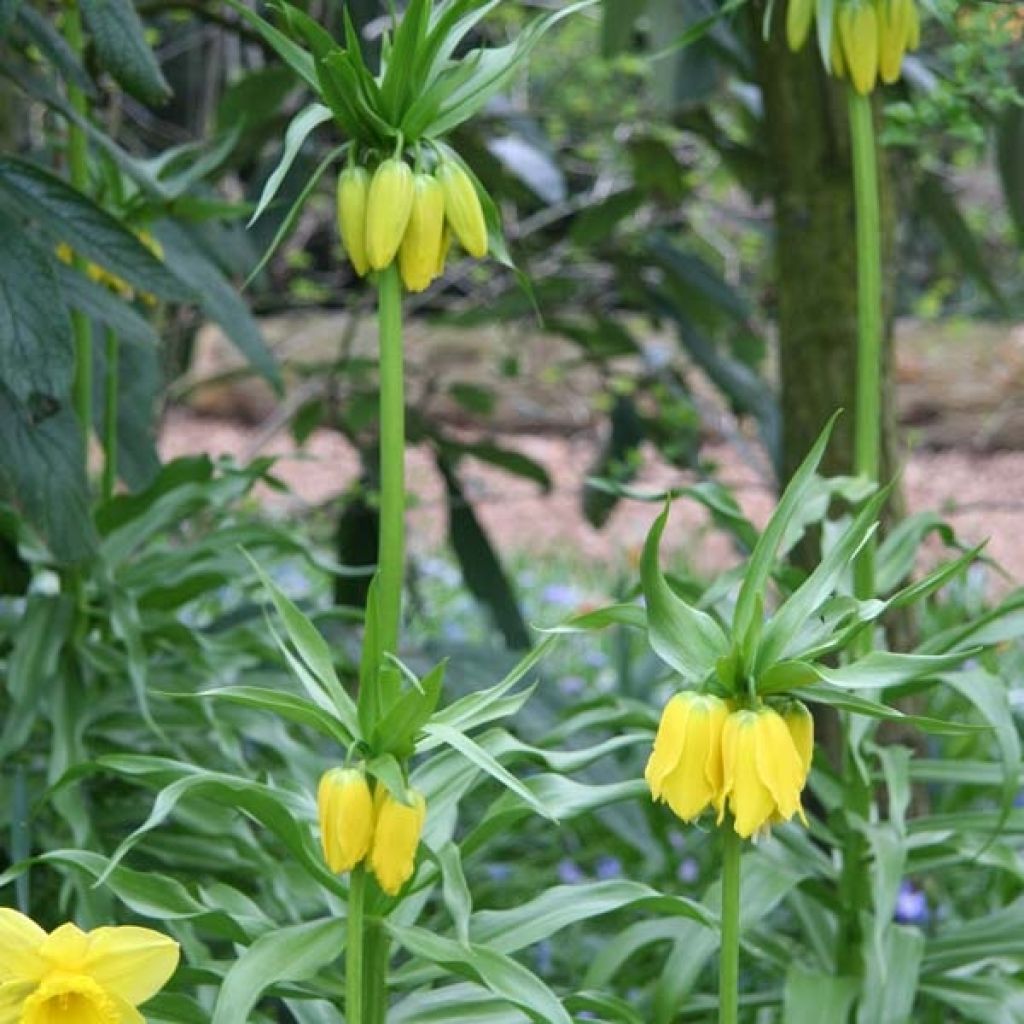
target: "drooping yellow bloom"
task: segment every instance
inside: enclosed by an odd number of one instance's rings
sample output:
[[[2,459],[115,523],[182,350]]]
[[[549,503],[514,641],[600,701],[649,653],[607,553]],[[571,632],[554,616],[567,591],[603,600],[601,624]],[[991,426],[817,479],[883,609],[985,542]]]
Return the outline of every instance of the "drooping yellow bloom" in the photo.
[[[443,260],[441,250],[443,241],[445,208],[443,191],[439,182],[431,175],[417,173],[414,180],[414,196],[411,215],[399,251],[399,264],[401,276],[406,288],[412,292],[421,292],[430,284]]]
[[[334,873],[350,871],[365,858],[370,848],[374,827],[374,810],[372,794],[364,774],[356,769],[333,768],[323,775],[318,790],[318,803],[321,843],[325,860]]]
[[[800,797],[806,778],[804,764],[783,718],[769,707],[756,710],[741,710],[728,715],[722,733],[723,785],[717,800],[719,825],[724,819],[726,808],[733,814],[735,832],[745,839],[764,830],[772,823],[789,820],[797,813],[806,824]]]
[[[339,176],[337,188],[337,212],[339,232],[343,246],[357,274],[363,277],[370,268],[366,252],[366,236],[367,206],[370,183],[369,173],[362,167],[347,167]]]
[[[783,719],[787,727],[803,766],[804,781],[809,773],[813,757],[814,739],[814,722],[813,717],[807,707],[798,701],[792,701],[785,710],[783,714]]]
[[[909,51],[915,51],[919,48],[921,31],[920,16],[915,0],[903,0],[906,10],[907,27],[906,48]]]
[[[382,270],[389,266],[394,259],[406,230],[412,209],[414,189],[412,170],[401,158],[390,158],[382,162],[375,171],[370,183],[367,199],[366,226],[365,242],[367,258],[371,269]]]
[[[487,227],[480,200],[473,182],[461,167],[449,160],[437,167],[436,176],[443,190],[446,217],[457,239],[469,255],[479,259],[487,255],[488,248]]]
[[[722,728],[728,715],[727,705],[718,697],[688,691],[672,696],[664,709],[645,774],[653,799],[667,802],[675,814],[684,821],[693,820],[714,801],[721,789],[723,781],[721,741]]]
[[[914,11],[914,0],[879,0],[878,10],[879,58],[879,75],[885,84],[891,84],[898,80],[901,72],[903,57],[906,50],[911,18]]]
[[[874,4],[868,0],[856,0],[856,2],[843,4],[839,10],[838,23],[839,35],[846,67],[855,90],[863,95],[870,93],[874,87],[878,74],[879,49],[878,22]]]
[[[370,855],[370,865],[382,890],[391,895],[396,895],[412,875],[415,868],[416,855],[426,814],[426,804],[422,794],[411,788],[405,790],[406,803],[395,799],[383,785],[378,784],[376,804],[377,812],[376,823]]]
[[[87,933],[68,923],[48,934],[28,918],[11,909],[0,909],[0,1024],[144,1024],[144,1018],[136,1008],[161,990],[174,972],[179,960],[179,944],[157,932],[141,927],[103,927]]]
[[[795,52],[801,49],[807,39],[813,19],[815,7],[815,0],[788,0],[786,14],[786,28],[787,42],[791,51]]]

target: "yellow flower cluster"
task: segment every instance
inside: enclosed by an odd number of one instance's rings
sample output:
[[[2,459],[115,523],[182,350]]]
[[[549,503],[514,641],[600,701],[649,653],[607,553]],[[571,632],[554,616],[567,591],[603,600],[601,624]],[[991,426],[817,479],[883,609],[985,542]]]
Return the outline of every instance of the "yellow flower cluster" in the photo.
[[[154,931],[139,927],[103,927],[87,933],[68,923],[48,934],[26,916],[7,908],[0,909],[0,1021],[11,1024],[141,1024],[143,1018],[135,1008],[157,994],[175,971],[179,958],[178,943]]]
[[[443,272],[453,235],[471,256],[482,259],[488,252],[488,234],[483,210],[473,181],[456,162],[443,160],[433,174],[412,170],[400,157],[383,160],[371,176],[364,167],[350,166],[338,177],[337,200],[339,231],[346,252],[358,276],[388,268],[397,257],[403,283],[410,292],[421,292]]]
[[[867,94],[873,89],[878,79],[887,84],[895,82],[900,76],[904,53],[917,49],[920,42],[920,17],[915,0],[843,0],[837,10],[832,32],[830,59],[831,71],[838,77],[848,76],[858,93]],[[786,22],[787,41],[793,51],[799,50],[807,40],[814,17],[815,0],[788,0]]]
[[[678,817],[689,822],[713,805],[720,825],[729,809],[736,833],[745,838],[764,832],[772,825],[790,820],[796,813],[806,822],[799,797],[806,783],[813,751],[813,718],[801,703],[793,701],[781,713],[765,705],[755,710],[737,709],[716,696],[686,691],[673,696],[665,706],[645,773],[654,800],[666,802]]]
[[[90,261],[86,267],[86,275],[96,283],[104,286],[128,302],[134,298],[134,289],[120,277]],[[163,261],[164,251],[159,241],[148,231],[140,230],[135,233],[139,240],[159,260]],[[57,258],[69,266],[74,260],[74,250],[65,242],[60,242],[56,249]],[[148,305],[155,305],[158,299],[150,293],[144,292],[138,297]]]
[[[418,846],[426,814],[424,795],[411,788],[406,790],[404,802],[395,799],[383,784],[377,783],[373,794],[364,773],[357,769],[334,768],[325,773],[319,785],[318,802],[321,843],[325,860],[332,871],[338,873],[350,871],[367,858],[381,888],[390,895],[396,895],[414,871]]]

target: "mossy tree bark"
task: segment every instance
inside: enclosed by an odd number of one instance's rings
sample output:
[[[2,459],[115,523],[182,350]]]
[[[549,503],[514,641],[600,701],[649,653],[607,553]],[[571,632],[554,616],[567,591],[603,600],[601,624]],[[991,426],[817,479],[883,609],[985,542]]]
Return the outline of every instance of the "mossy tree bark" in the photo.
[[[783,466],[786,479],[795,470],[835,409],[845,409],[823,462],[825,473],[848,473],[852,471],[857,343],[857,305],[854,192],[845,85],[825,74],[814,37],[796,55],[789,51],[784,38],[784,4],[775,4],[769,39],[762,38],[763,6],[755,3],[753,18],[764,106],[765,144],[770,159],[771,189],[775,212],[780,383],[783,427]],[[891,476],[895,468],[896,435],[891,370],[891,330],[887,327],[883,371],[883,480]],[[891,190],[888,163],[882,156],[879,172],[883,209],[883,266],[891,266],[893,243]],[[887,325],[891,297],[886,286]]]

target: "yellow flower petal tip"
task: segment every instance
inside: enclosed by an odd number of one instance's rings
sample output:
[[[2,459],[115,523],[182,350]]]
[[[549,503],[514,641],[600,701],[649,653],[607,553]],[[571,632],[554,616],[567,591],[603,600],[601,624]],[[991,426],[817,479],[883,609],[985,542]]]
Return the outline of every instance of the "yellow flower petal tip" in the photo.
[[[393,262],[405,233],[412,210],[414,195],[413,175],[410,167],[397,157],[382,162],[373,174],[367,196],[365,239],[366,255],[370,268],[382,271]]]
[[[334,873],[349,872],[365,858],[370,849],[374,828],[374,808],[371,790],[364,774],[358,770],[338,767],[327,771],[321,779],[318,790],[318,805],[321,845],[325,861]]]
[[[426,815],[426,804],[422,794],[411,788],[406,791],[404,803],[395,799],[385,787],[378,785],[377,816],[370,857],[370,865],[382,890],[389,895],[397,895],[414,872],[418,847]]]
[[[339,232],[344,249],[358,276],[365,276],[370,267],[366,251],[366,235],[367,207],[370,184],[369,173],[362,167],[348,167],[339,176],[337,187],[337,213]]]
[[[177,943],[162,934],[142,927],[103,927],[87,933],[68,923],[48,935],[28,918],[10,909],[0,909],[0,1010],[8,1014],[1,1019],[20,1024],[137,1024],[144,1018],[134,1009],[152,997],[166,984],[178,966],[180,951]]]
[[[879,69],[879,38],[878,19],[874,4],[868,0],[859,0],[853,3],[848,3],[839,8],[838,29],[846,69],[854,89],[863,96],[870,93],[875,86]]]
[[[806,780],[806,768],[786,722],[776,710],[765,707],[756,711],[740,710],[729,715],[722,731],[723,784],[718,804],[720,824],[724,818],[726,807],[732,813],[735,832],[744,838],[763,833],[774,823],[787,821],[797,814],[805,821],[800,796]]]
[[[444,261],[443,253],[445,205],[443,191],[439,182],[432,176],[425,174],[416,174],[414,182],[414,196],[411,214],[399,251],[399,268],[404,285],[411,292],[421,292],[431,283]]]
[[[443,191],[446,218],[455,236],[469,255],[475,258],[483,258],[488,252],[488,237],[486,223],[480,199],[473,181],[461,167],[450,161],[445,161],[437,168],[436,177]]]
[[[675,814],[684,821],[692,821],[714,802],[722,786],[721,732],[728,715],[727,704],[716,696],[687,691],[671,697],[664,710],[644,775],[654,799],[666,802]]]
[[[802,48],[808,37],[815,13],[815,0],[788,0],[786,12],[786,31],[787,43],[791,51],[796,52]]]

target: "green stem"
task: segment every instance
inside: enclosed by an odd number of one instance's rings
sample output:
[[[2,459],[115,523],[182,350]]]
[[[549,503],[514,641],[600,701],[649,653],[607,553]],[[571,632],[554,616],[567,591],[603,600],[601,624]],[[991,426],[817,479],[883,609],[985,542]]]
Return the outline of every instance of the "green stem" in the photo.
[[[380,522],[378,564],[378,623],[381,653],[398,654],[405,554],[404,514],[405,510],[404,465],[405,443],[401,289],[397,265],[393,263],[379,276],[380,456]]]
[[[856,219],[858,330],[854,463],[856,473],[876,483],[879,479],[881,464],[881,384],[883,321],[882,305],[881,222],[874,123],[870,97],[858,94],[852,87],[848,89]],[[869,905],[865,838],[853,825],[852,818],[868,819],[871,800],[870,783],[863,778],[848,738],[844,748],[844,806],[847,813],[847,831],[844,839],[840,891],[843,913],[837,953],[838,968],[842,974],[857,975],[861,973],[862,930],[860,917],[862,908]],[[871,599],[875,593],[875,539],[870,537],[854,564],[854,591],[859,599]],[[866,629],[856,638],[853,654],[858,657],[870,652],[874,641],[871,629]]]
[[[92,427],[92,327],[88,316],[78,311],[72,311],[71,318],[75,349],[75,374],[73,388],[74,406],[82,432],[86,456]],[[87,192],[89,185],[87,138],[84,129],[74,122],[69,122],[67,128],[67,147],[69,175],[72,186],[81,192]],[[81,54],[84,49],[84,36],[78,4],[73,0],[66,6],[64,27],[66,41],[74,53]],[[89,114],[88,100],[83,91],[72,85],[68,85],[68,100],[73,110],[84,118]],[[87,268],[87,261],[76,254],[73,259],[74,268],[84,273]]]
[[[856,473],[874,482],[879,480],[881,457],[881,381],[883,325],[882,318],[881,225],[877,162],[872,106],[869,97],[860,95],[851,86],[848,90],[853,166],[856,221],[858,332],[854,465]],[[855,566],[855,590],[858,597],[868,599],[875,595],[875,543],[871,538],[861,551]],[[871,631],[864,631],[864,641],[870,649]]]
[[[346,1024],[364,1024],[364,911],[366,880],[365,868],[358,864],[351,873],[348,899],[347,916],[346,963],[346,993],[345,1014]]]
[[[722,886],[719,1024],[737,1024],[738,1018],[739,952],[740,867],[741,839],[736,833],[730,816],[721,830],[722,842]]]
[[[102,483],[102,495],[104,500],[108,500],[114,495],[117,477],[118,441],[117,433],[119,378],[119,340],[116,331],[108,326],[105,333],[105,393],[104,436],[104,461]]]

